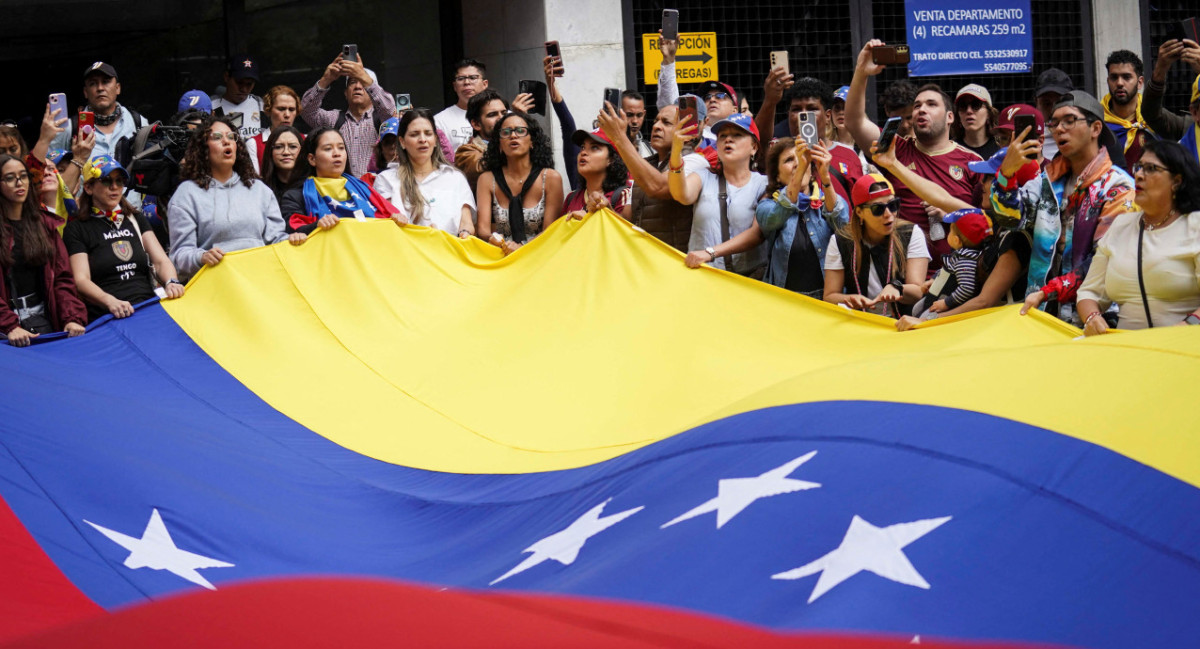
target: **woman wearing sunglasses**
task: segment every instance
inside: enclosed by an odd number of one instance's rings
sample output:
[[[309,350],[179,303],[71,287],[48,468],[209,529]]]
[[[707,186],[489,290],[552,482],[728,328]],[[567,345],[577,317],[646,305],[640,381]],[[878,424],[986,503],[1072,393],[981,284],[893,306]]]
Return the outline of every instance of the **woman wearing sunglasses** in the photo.
[[[123,197],[129,174],[119,163],[108,155],[91,159],[83,171],[83,193],[79,201],[79,216],[67,224],[63,236],[76,286],[87,305],[89,322],[109,313],[118,319],[133,315],[134,305],[155,297],[153,271],[168,300],[181,297],[185,290],[177,277],[175,269],[143,215],[132,207]]]
[[[1200,163],[1178,143],[1165,140],[1146,142],[1141,160],[1133,166],[1137,204],[1142,210],[1118,215],[1107,232],[1097,243],[1095,255],[1077,297],[1077,312],[1085,322],[1084,333],[1089,336],[1106,333],[1109,328],[1102,314],[1112,302],[1119,305],[1118,328],[1137,329],[1184,324],[1200,324]]]
[[[0,330],[12,345],[20,347],[29,345],[33,338],[41,334],[62,331],[73,337],[83,334],[87,316],[86,309],[76,294],[65,247],[57,232],[61,220],[45,208],[33,186],[29,170],[20,159],[4,154],[0,154],[0,252]]]
[[[484,157],[485,172],[479,177],[477,189],[478,222],[477,230],[480,237],[503,248],[507,254],[534,238],[560,216],[563,203],[562,177],[553,168],[553,153],[548,137],[535,120],[521,112],[509,112],[498,121]]]
[[[848,226],[832,235],[825,259],[824,301],[895,318],[909,314],[912,304],[924,296],[923,285],[930,258],[924,236],[914,236],[913,224],[899,221],[898,213],[900,202],[891,184],[880,174],[867,174],[853,185],[851,195],[855,208],[851,213]]]
[[[220,263],[225,253],[275,243],[288,238],[280,213],[280,208],[271,190],[257,178],[245,146],[228,117],[207,117],[190,139],[180,174],[183,179],[169,205],[168,219],[171,245],[170,258],[184,283],[204,266],[214,266]],[[294,246],[302,243],[305,237],[297,235],[290,238]]]

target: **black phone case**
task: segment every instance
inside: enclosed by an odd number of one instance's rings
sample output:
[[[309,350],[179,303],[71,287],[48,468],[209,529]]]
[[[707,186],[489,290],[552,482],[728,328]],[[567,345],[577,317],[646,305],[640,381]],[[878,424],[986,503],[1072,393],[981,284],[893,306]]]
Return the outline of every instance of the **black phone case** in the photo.
[[[613,108],[617,110],[621,110],[621,93],[619,89],[607,88],[606,87],[604,95],[604,101],[612,104]]]
[[[519,83],[518,94],[530,93],[533,97],[534,103],[531,113],[545,116],[547,107],[548,95],[548,89],[545,83],[537,80],[521,80]]]
[[[670,40],[678,40],[678,12],[671,10],[664,10],[662,19],[661,30],[663,38]]]

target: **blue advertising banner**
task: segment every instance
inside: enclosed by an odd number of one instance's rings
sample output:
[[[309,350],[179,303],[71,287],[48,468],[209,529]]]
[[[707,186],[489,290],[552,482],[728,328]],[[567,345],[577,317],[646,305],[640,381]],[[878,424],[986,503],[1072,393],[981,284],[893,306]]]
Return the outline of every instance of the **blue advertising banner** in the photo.
[[[1032,21],[1029,0],[992,0],[968,2],[961,0],[905,0],[907,27],[911,58],[908,68],[910,76],[1010,73],[1028,72],[1032,70]]]

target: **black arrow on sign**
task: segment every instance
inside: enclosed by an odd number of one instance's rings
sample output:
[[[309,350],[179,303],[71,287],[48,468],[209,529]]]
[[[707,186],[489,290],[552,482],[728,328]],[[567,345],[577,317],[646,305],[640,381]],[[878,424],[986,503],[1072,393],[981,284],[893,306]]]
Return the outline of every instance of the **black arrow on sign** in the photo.
[[[703,64],[707,64],[713,57],[706,51],[701,54],[693,55],[676,55],[676,61],[681,62],[700,62]]]

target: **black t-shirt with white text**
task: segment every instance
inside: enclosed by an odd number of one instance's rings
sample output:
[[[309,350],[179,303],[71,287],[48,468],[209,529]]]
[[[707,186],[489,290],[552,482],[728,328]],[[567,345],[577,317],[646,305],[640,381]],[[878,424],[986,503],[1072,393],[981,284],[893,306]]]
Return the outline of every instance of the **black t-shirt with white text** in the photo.
[[[69,221],[63,232],[63,239],[69,256],[85,252],[88,256],[91,280],[104,291],[116,298],[135,304],[154,297],[147,255],[131,219],[136,217],[141,233],[151,232],[150,226],[139,213],[134,216],[126,215],[118,228],[109,219],[102,217],[91,217]],[[86,301],[90,321],[108,313],[104,307]]]

